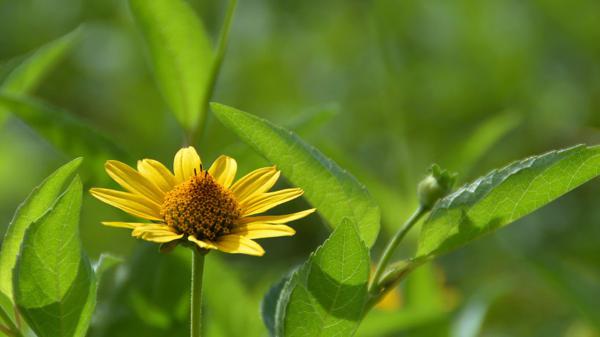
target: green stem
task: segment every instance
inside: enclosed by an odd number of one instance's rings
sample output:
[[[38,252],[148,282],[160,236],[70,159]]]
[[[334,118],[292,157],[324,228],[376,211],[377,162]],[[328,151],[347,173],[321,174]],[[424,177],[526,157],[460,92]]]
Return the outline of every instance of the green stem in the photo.
[[[418,221],[422,216],[428,212],[428,210],[420,205],[411,216],[396,233],[394,236],[389,242],[384,251],[381,257],[376,270],[370,284],[369,288],[369,292],[373,292],[378,285],[381,277],[384,271],[388,265],[391,258],[393,254],[397,247],[406,235],[410,230]]]
[[[237,0],[230,0],[226,12],[223,24],[220,33],[214,62],[210,71],[210,75],[204,96],[205,100],[202,106],[203,112],[200,116],[201,120],[198,121],[197,128],[191,131],[190,133],[186,138],[187,143],[189,144],[193,143],[197,133],[197,129],[205,127],[205,122],[209,101],[211,100],[221,68],[226,52],[234,13],[237,6]]]
[[[202,314],[201,310],[202,300],[202,287],[203,277],[204,261],[206,252],[197,248],[193,248],[192,268],[191,287],[191,337],[201,337],[201,330]]]
[[[6,327],[2,326],[3,328],[7,328],[10,332],[10,336],[18,337],[22,337],[23,336],[19,329],[10,317],[10,316],[0,305],[0,318],[5,322],[6,326]]]

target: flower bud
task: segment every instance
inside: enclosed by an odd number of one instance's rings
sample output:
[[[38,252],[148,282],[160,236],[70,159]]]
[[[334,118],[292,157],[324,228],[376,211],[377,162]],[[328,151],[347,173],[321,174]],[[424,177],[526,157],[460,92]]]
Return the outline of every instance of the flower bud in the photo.
[[[450,172],[446,170],[442,170],[437,164],[433,164],[430,169],[430,174],[419,183],[417,192],[421,206],[426,209],[431,209],[436,202],[448,194],[452,189],[456,179],[456,173]]]

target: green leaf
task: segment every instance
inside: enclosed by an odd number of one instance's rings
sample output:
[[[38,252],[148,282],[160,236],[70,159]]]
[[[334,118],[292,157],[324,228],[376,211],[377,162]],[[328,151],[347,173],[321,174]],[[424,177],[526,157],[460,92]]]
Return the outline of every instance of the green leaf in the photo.
[[[296,269],[294,269],[275,284],[273,285],[265,295],[261,303],[261,315],[264,324],[267,328],[269,332],[270,336],[275,336],[276,332],[276,323],[279,318],[277,316],[277,308],[279,300],[282,296],[281,296],[285,286],[289,281],[291,277],[296,271]]]
[[[168,105],[183,127],[189,130],[195,129],[199,120],[205,112],[204,104],[208,101],[209,89],[212,68],[215,56],[211,43],[202,23],[188,4],[182,0],[129,0],[130,7],[136,22],[142,33],[148,49],[157,83]]]
[[[369,256],[368,249],[360,237],[355,224],[345,218],[341,225],[332,233],[330,237],[291,278],[285,285],[281,293],[276,315],[277,319],[276,326],[277,336],[295,337],[304,336],[309,337],[322,336],[352,336],[357,328],[362,317],[364,307],[367,297],[367,286],[369,275]]]
[[[58,149],[69,155],[76,156],[85,155],[87,159],[86,166],[90,168],[102,167],[107,159],[116,158],[124,159],[128,157],[126,153],[112,141],[95,130],[74,115],[44,103],[40,101],[6,94],[0,94],[0,107],[9,110],[17,117],[22,120]]]
[[[82,197],[82,183],[77,175],[67,189],[59,198],[53,207],[40,218],[32,223],[25,236],[13,275],[14,297],[18,308],[38,337],[85,337],[95,305],[96,295],[96,282],[93,270],[82,249],[79,237],[79,220]]]
[[[0,251],[0,292],[10,299],[13,300],[12,274],[26,230],[29,228],[30,224],[44,214],[53,204],[62,191],[67,182],[71,180],[75,172],[82,162],[82,158],[77,158],[61,167],[51,175],[40,185],[34,189],[24,202],[20,205],[7,229]]]
[[[41,47],[15,62],[0,83],[0,91],[13,94],[27,94],[35,90],[39,84],[48,73],[55,68],[72,47],[80,34],[81,26],[73,31]],[[0,123],[3,121],[8,112],[7,110],[0,107]]]
[[[466,185],[438,202],[422,228],[417,253],[418,257],[433,257],[447,252],[496,229],[511,223],[543,206],[600,174],[600,146],[588,147],[581,145],[528,158],[511,164],[499,170],[495,170],[471,183]]]
[[[211,108],[218,119],[228,128],[237,134],[242,140],[277,166],[292,183],[304,189],[306,198],[312,203],[327,220],[332,227],[342,223],[343,218],[348,218],[358,224],[360,233],[362,238],[368,246],[372,246],[378,234],[380,223],[380,210],[366,189],[351,175],[315,148],[305,142],[292,132],[244,112],[224,105],[212,103]]]

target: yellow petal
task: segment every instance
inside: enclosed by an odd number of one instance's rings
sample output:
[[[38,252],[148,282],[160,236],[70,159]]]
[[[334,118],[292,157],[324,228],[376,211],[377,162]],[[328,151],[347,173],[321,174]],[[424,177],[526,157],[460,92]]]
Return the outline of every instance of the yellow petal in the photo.
[[[288,236],[292,236],[297,232],[292,228],[285,225],[276,225],[266,224],[255,223],[251,224],[235,227],[231,232],[231,234],[237,234],[249,239],[255,239],[275,237]]]
[[[224,155],[220,155],[211,166],[208,171],[215,180],[220,184],[226,188],[230,187],[235,177],[237,169],[237,165],[236,161],[232,158]]]
[[[264,249],[257,243],[247,238],[243,237],[239,235],[231,234],[233,235],[227,235],[220,237],[216,243],[215,243],[219,250],[229,253],[234,253],[245,254],[249,255],[260,256],[264,255]]]
[[[106,226],[113,227],[124,228],[133,229],[139,226],[142,226],[149,225],[149,223],[144,223],[124,222],[102,222],[102,224]]]
[[[245,216],[264,212],[276,206],[291,200],[295,199],[303,194],[303,190],[299,188],[291,188],[273,192],[260,194],[248,200],[241,205],[242,209],[242,215]]]
[[[194,148],[190,146],[190,147],[180,149],[175,156],[174,160],[173,169],[177,183],[181,183],[185,181],[191,177],[196,174],[200,174],[200,170],[201,160],[199,156]]]
[[[138,172],[129,166],[118,161],[110,160],[106,162],[105,167],[106,171],[110,177],[114,179],[117,183],[130,192],[139,194],[153,201],[159,205],[163,202],[164,197],[164,193],[148,180]]]
[[[171,172],[161,163],[155,160],[145,159],[138,161],[137,166],[139,172],[143,176],[148,180],[152,182],[164,193],[169,192],[176,184],[175,178]]]
[[[206,241],[203,241],[198,239],[193,236],[188,236],[188,240],[195,243],[197,245],[201,248],[208,249],[218,249],[218,248],[214,243]]]
[[[160,211],[160,207],[148,199],[137,194],[101,188],[93,188],[89,190],[93,196],[106,203],[133,215],[150,220],[156,220],[161,221]]]
[[[164,243],[169,242],[183,238],[183,234],[177,234],[170,230],[168,226],[162,225],[163,229],[154,228],[152,229],[149,228],[144,231],[144,227],[151,227],[149,226],[144,226],[138,227],[132,232],[132,236],[148,241],[153,242],[160,243]]]
[[[316,211],[316,208],[306,210],[290,214],[282,215],[257,216],[253,216],[241,218],[238,220],[238,224],[243,225],[243,224],[258,223],[281,224],[289,222],[300,219]]]
[[[232,193],[234,193],[237,201],[241,203],[254,196],[265,192],[272,188],[280,176],[280,172],[274,167],[265,167],[251,172],[237,181],[231,188]]]

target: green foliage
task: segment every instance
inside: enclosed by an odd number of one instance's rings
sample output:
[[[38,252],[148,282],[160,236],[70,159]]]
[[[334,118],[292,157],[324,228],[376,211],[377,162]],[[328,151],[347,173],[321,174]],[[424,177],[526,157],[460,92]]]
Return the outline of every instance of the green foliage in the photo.
[[[358,233],[356,226],[350,221],[346,219],[331,235],[329,239],[318,249],[299,270],[295,272],[282,289],[275,317],[276,324],[275,329],[277,336],[305,337],[320,336],[351,336],[357,328],[362,317],[364,307],[367,297],[367,284],[369,276],[370,263],[368,250]]]
[[[67,112],[37,100],[6,94],[0,94],[0,108],[10,111],[57,148],[72,156],[79,156],[85,154],[87,159],[86,166],[90,171],[102,167],[105,161],[112,158],[127,158],[128,156],[119,146],[87,124],[82,120]]]
[[[561,196],[600,174],[600,147],[575,146],[571,148],[531,157],[511,164],[501,169],[492,171],[487,175],[463,187],[438,202],[423,227],[419,241],[417,257],[427,256],[432,257],[440,255],[469,242],[485,234],[519,219]]]
[[[210,94],[212,77],[211,73],[214,60],[214,52],[209,38],[201,22],[192,9],[184,0],[159,0],[155,1],[135,0],[130,0],[130,7],[136,22],[144,37],[150,56],[153,71],[160,89],[171,110],[184,128],[190,130],[195,130],[206,111],[205,105]]]
[[[82,250],[79,235],[79,219],[82,195],[82,184],[77,176],[56,202],[43,216],[32,223],[23,240],[21,251],[16,264],[13,277],[14,287],[14,299],[19,309],[31,327],[39,337],[81,337],[85,336],[95,306],[96,296],[96,281],[91,265]]]
[[[357,223],[362,238],[368,246],[372,246],[378,234],[380,223],[380,213],[379,208],[365,188],[351,175],[325,156],[317,149],[309,145],[292,132],[244,112],[224,105],[213,103],[210,108],[221,122],[255,150],[277,166],[292,183],[303,188],[307,199],[314,205],[333,227],[341,223],[345,217]]]
[[[0,81],[0,92],[4,93],[19,94],[27,94],[35,90],[43,79],[62,59],[69,51],[82,32],[81,26],[66,35],[43,46],[14,62],[6,74]],[[0,125],[8,112],[5,108],[0,107]]]
[[[82,158],[77,158],[58,169],[41,184],[33,190],[26,200],[19,206],[7,230],[0,252],[0,292],[9,298],[13,299],[13,269],[16,263],[20,248],[26,232],[30,225],[45,213],[54,204],[55,200],[62,192],[67,182],[71,180],[75,172],[82,162]]]

